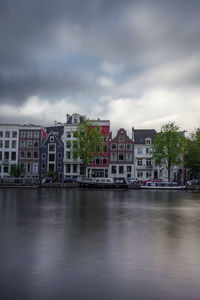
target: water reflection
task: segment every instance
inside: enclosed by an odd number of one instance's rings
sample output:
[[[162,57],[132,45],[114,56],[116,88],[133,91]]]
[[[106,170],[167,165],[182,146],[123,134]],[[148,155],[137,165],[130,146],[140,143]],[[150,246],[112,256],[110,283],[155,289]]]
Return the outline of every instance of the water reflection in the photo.
[[[196,194],[179,192],[141,191],[97,191],[58,189],[35,189],[30,190],[16,189],[1,190],[0,191],[0,235],[1,239],[0,256],[1,299],[66,299],[170,299],[199,299],[200,291],[199,285],[200,277],[200,195]]]

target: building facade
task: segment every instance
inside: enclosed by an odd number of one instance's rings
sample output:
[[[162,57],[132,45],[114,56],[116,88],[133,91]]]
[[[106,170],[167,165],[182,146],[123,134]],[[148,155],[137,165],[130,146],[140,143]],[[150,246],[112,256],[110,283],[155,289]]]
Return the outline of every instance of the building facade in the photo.
[[[42,137],[41,130],[41,126],[34,125],[30,124],[31,125],[21,125],[19,128],[19,146],[18,150],[19,154],[18,160],[19,164],[23,164],[23,172],[22,176],[26,178],[39,178],[40,159],[40,155],[41,135]]]
[[[18,151],[19,131],[19,125],[5,124],[1,124],[0,127],[0,177],[3,177],[10,176],[12,165],[14,165],[18,164]]]
[[[149,180],[155,178],[159,178],[163,175],[162,174],[158,172],[161,170],[154,169],[154,165],[152,157],[152,143],[157,134],[155,130],[153,129],[134,129],[134,126],[132,129],[132,140],[134,144],[134,157],[135,173],[135,177],[141,182],[144,180]]]
[[[40,178],[44,178],[46,173],[52,170],[55,171],[58,175],[58,180],[62,182],[63,176],[63,160],[64,148],[62,140],[59,135],[59,132],[55,132],[51,131],[50,132],[45,138],[44,136],[40,149]],[[59,128],[51,128],[55,130]],[[48,130],[49,132],[49,127]]]
[[[114,177],[112,178],[118,177],[129,178],[134,177],[134,151],[133,147],[134,145],[131,138],[129,138],[124,128],[120,128],[117,133],[117,134],[110,142],[110,158],[109,173],[109,177]]]
[[[88,167],[87,168],[87,176],[90,177],[94,178],[99,177],[108,177],[109,170],[110,150],[110,145],[109,141],[110,137],[110,121],[108,120],[103,120],[97,119],[99,120],[92,120],[93,125],[96,126],[100,127],[100,131],[102,136],[103,146],[102,144],[102,149],[98,155],[92,159]]]

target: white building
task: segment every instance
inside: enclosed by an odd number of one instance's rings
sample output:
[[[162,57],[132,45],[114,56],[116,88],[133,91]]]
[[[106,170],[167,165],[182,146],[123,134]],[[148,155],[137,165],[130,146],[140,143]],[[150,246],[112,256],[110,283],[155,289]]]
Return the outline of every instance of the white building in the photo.
[[[74,133],[77,129],[77,125],[83,121],[84,116],[77,113],[75,113],[71,115],[66,115],[67,121],[66,119],[66,124],[64,124],[64,131],[62,139],[63,140],[64,148],[63,169],[64,167],[63,173],[64,177],[76,177],[80,175],[83,175],[84,173],[83,167],[81,166],[81,162],[80,158],[77,159],[73,158],[73,141],[77,139]]]
[[[154,129],[134,129],[134,126],[132,129],[132,139],[134,143],[134,147],[135,169],[135,176],[139,181],[155,179],[160,179],[166,182],[168,181],[168,173],[166,165],[156,166],[154,161],[152,157],[152,149],[153,151],[152,145],[153,139],[156,137],[157,133]],[[176,181],[183,182],[183,166],[172,166],[170,175],[171,179]]]
[[[12,165],[16,165],[18,162],[18,152],[19,130],[19,125],[9,124],[0,124],[0,177],[10,176],[11,167]]]

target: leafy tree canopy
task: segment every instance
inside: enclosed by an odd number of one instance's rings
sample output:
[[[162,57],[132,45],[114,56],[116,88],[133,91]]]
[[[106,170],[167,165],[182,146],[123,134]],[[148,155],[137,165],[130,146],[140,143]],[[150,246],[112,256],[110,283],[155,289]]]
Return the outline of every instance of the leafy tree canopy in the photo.
[[[186,143],[184,159],[185,166],[189,168],[195,175],[198,175],[200,171],[200,128],[199,128],[195,130],[187,140]]]
[[[161,132],[157,134],[157,135],[153,142],[153,157],[155,161],[156,165],[160,165],[165,164],[166,167],[168,171],[168,179],[170,182],[170,173],[172,165],[180,165],[182,161],[182,157],[184,146],[185,140],[183,132],[181,132],[179,128],[174,122],[170,122],[170,123],[163,125],[161,129]]]
[[[23,173],[23,165],[22,163],[20,164],[15,164],[11,165],[10,175],[11,175],[17,178],[21,177],[22,171]]]
[[[97,125],[93,125],[95,124],[90,120],[84,118],[82,123],[78,124],[77,129],[75,133],[77,140],[73,141],[73,156],[76,160],[79,156],[82,160],[85,171],[86,171],[86,167],[94,156],[102,152],[102,144],[103,146],[101,131],[101,127]]]

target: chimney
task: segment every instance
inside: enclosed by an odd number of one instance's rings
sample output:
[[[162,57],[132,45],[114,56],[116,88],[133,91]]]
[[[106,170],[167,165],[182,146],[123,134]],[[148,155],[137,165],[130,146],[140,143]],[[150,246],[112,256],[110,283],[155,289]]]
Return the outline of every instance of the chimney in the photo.
[[[134,128],[133,126],[132,128],[132,140],[133,144],[135,141]]]

